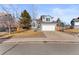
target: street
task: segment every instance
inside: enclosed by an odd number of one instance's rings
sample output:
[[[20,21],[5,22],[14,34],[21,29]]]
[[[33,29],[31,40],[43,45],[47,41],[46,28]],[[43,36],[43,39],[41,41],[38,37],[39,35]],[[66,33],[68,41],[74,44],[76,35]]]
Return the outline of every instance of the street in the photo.
[[[78,55],[79,53],[79,44],[67,43],[66,44],[60,43],[46,43],[42,42],[44,43],[39,42],[39,43],[34,44],[36,43],[23,43],[9,44],[1,44],[0,47],[0,54],[3,55],[75,55],[73,54]]]

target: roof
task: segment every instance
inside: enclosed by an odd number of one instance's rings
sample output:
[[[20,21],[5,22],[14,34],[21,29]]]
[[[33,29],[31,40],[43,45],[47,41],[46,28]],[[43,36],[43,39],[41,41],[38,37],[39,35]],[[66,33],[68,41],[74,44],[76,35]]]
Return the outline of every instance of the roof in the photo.
[[[52,17],[50,15],[40,15],[43,16],[49,16]]]
[[[48,15],[41,15],[41,17],[49,17],[54,18],[52,16]]]
[[[11,14],[3,13],[5,12],[0,12],[0,16],[4,16],[9,15]]]
[[[79,18],[74,18],[73,21],[75,22],[79,22]]]
[[[56,23],[55,19],[53,19],[55,18],[49,15],[41,15],[40,20],[39,18],[39,22],[44,23]],[[52,19],[49,21],[42,21],[42,17],[50,17]]]

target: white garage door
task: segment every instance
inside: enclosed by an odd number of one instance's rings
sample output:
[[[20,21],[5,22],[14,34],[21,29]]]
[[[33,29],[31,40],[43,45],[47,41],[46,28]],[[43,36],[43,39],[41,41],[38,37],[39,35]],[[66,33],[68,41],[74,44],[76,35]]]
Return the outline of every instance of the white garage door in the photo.
[[[41,30],[44,31],[55,31],[55,25],[53,24],[42,24]]]

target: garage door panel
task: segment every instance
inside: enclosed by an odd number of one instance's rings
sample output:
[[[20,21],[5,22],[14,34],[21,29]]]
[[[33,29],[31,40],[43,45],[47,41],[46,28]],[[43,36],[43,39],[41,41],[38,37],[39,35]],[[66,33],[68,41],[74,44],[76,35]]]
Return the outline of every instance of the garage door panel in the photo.
[[[42,31],[55,31],[55,25],[45,25],[47,24],[44,25],[43,23],[42,27]]]

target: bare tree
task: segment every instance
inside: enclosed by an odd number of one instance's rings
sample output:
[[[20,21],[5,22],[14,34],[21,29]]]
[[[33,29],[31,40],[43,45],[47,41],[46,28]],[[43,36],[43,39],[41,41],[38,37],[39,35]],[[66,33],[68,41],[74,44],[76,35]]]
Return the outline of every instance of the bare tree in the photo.
[[[33,20],[36,20],[37,19],[38,11],[38,10],[35,5],[32,5],[32,16]]]
[[[5,11],[3,12],[6,12],[8,20],[4,22],[6,23],[9,30],[8,29],[9,33],[10,35],[11,33],[11,22],[12,24],[11,20],[13,20],[13,18],[11,14],[11,12],[10,14],[8,10],[7,12],[7,9],[3,6],[1,4],[1,8]]]
[[[11,8],[14,12],[15,10],[15,18],[18,19],[16,22],[17,30],[20,28],[19,24],[19,19],[20,17],[19,16],[18,7],[14,7],[14,5],[10,5]]]
[[[37,26],[35,30],[36,32],[40,27],[39,19],[37,18],[38,16],[38,11],[39,11],[37,7],[34,5],[32,5],[32,16],[33,20],[37,21],[34,23],[37,23],[36,27]]]

